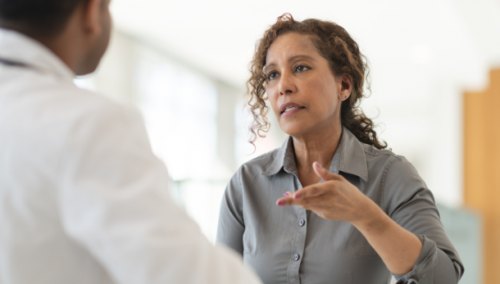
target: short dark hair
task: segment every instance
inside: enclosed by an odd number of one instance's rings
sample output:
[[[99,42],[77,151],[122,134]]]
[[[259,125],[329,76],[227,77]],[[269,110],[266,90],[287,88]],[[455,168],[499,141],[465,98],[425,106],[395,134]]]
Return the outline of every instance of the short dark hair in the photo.
[[[21,32],[28,33],[33,36],[51,36],[56,34],[63,30],[71,15],[79,4],[87,2],[89,0],[0,0],[0,27],[8,28],[21,31]]]

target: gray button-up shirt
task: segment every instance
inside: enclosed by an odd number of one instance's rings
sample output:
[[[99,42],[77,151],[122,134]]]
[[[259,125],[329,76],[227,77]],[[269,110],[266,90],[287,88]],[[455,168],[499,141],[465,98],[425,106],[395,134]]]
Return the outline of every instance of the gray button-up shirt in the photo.
[[[259,157],[242,165],[229,182],[222,202],[218,226],[217,241],[230,247],[243,255],[245,261],[251,265],[266,284],[381,283],[388,283],[391,275],[383,262],[361,233],[349,222],[326,220],[298,206],[279,207],[274,204],[287,191],[295,191],[302,188],[298,176],[292,139],[288,138],[282,147]],[[432,194],[413,166],[404,158],[386,150],[379,150],[372,146],[361,143],[350,131],[344,128],[339,145],[332,161],[329,171],[343,176],[377,204],[397,223],[419,237],[423,244],[423,249],[412,271],[405,275],[395,275],[401,283],[457,283],[464,270],[457,252],[444,231]]]

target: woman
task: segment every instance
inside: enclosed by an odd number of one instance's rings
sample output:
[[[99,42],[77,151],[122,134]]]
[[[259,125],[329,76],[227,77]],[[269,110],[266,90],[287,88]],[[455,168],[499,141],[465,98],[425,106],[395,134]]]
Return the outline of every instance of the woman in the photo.
[[[300,22],[285,14],[266,32],[258,45],[251,67],[252,75],[249,81],[250,104],[255,121],[251,129],[255,136],[268,128],[266,100],[268,100],[282,130],[290,136],[282,147],[244,164],[231,179],[222,202],[217,239],[240,253],[266,283],[388,283],[391,272],[402,283],[457,283],[463,273],[463,266],[455,249],[444,232],[432,194],[411,164],[406,159],[391,152],[378,139],[372,121],[357,107],[364,95],[363,89],[367,67],[356,43],[343,28],[334,23],[312,19]]]

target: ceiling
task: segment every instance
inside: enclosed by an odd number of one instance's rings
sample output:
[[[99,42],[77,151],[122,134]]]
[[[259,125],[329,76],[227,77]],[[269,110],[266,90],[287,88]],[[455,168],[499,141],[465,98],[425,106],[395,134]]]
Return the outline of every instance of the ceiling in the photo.
[[[500,0],[439,0],[403,1],[386,0],[382,1],[330,1],[315,0],[303,1],[291,0],[285,1],[255,0],[249,1],[205,0],[116,0],[111,3],[116,26],[121,31],[147,42],[151,42],[165,51],[211,76],[235,86],[242,86],[248,77],[248,65],[256,42],[269,25],[273,24],[278,16],[288,11],[297,19],[301,20],[312,17],[336,22],[345,27],[358,42],[362,50],[368,57],[375,72],[387,64],[412,64],[418,66],[424,65],[468,84],[476,84],[485,78],[480,71],[491,65],[500,64]],[[462,70],[465,65],[468,70]]]

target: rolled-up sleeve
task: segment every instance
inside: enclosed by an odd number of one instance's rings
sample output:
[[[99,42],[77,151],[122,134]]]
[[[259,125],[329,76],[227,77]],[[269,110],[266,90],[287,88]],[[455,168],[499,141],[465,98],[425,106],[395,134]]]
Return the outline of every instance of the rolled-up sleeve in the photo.
[[[404,275],[394,275],[398,280],[397,284],[408,283],[417,283],[421,284],[432,283],[448,284],[457,283],[463,274],[464,267],[455,248],[447,236],[440,219],[439,212],[435,204],[434,197],[414,167],[403,157],[394,157],[385,169],[382,183],[386,213],[401,226],[416,235],[422,242],[423,246],[420,254],[412,270]]]

